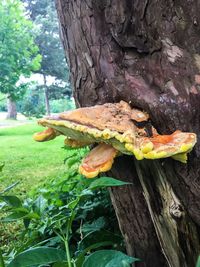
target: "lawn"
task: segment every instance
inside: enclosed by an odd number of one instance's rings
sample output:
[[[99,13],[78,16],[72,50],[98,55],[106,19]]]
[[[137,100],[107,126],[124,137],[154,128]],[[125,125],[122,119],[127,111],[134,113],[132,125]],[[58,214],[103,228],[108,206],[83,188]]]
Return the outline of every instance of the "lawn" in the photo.
[[[66,150],[62,149],[64,137],[61,136],[52,141],[41,143],[36,142],[32,139],[32,135],[36,132],[43,130],[45,128],[38,126],[35,122],[30,124],[7,128],[0,129],[0,163],[6,163],[2,173],[0,173],[0,192],[8,186],[16,182],[20,182],[14,190],[19,195],[23,195],[29,193],[36,188],[40,187],[45,181],[65,175],[66,167],[63,163],[66,154]]]
[[[0,192],[15,182],[19,182],[17,186],[13,188],[9,194],[18,196],[20,199],[26,198],[34,192],[38,192],[40,188],[44,188],[45,183],[52,179],[61,178],[66,176],[67,168],[64,162],[64,160],[68,152],[62,148],[64,143],[64,136],[57,137],[56,139],[48,142],[40,143],[33,140],[32,135],[36,132],[43,130],[43,127],[38,126],[36,122],[32,123],[29,122],[28,124],[19,126],[4,128],[0,128],[0,164],[5,163],[3,170],[0,174]],[[9,250],[12,246],[17,246],[20,241],[19,231],[23,226],[21,222],[5,224],[0,222],[0,247],[5,251]],[[4,216],[4,213],[0,214],[0,218]]]

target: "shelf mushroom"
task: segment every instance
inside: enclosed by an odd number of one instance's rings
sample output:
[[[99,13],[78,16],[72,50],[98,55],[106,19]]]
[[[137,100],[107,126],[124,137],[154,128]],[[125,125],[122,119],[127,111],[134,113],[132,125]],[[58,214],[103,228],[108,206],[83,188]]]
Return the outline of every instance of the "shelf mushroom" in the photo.
[[[151,125],[148,114],[137,109],[131,107],[123,100],[118,103],[107,103],[107,104],[81,108],[71,111],[61,113],[57,115],[44,118],[39,120],[38,123],[43,126],[48,128],[42,132],[34,134],[33,139],[39,142],[53,140],[57,135],[66,135],[65,144],[74,147],[81,147],[96,143],[99,145],[93,148],[82,162],[79,168],[80,173],[84,175],[88,178],[96,177],[99,173],[108,171],[112,166],[115,157],[122,154],[134,155],[137,160],[148,159],[157,159],[170,157],[181,162],[186,163],[187,159],[187,153],[191,151],[196,142],[196,134],[178,131],[178,130],[170,135],[159,135],[156,129]]]

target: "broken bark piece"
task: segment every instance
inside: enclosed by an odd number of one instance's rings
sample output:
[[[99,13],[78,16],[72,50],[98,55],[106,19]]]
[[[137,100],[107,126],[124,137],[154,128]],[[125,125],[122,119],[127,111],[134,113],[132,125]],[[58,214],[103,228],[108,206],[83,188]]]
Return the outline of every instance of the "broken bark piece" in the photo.
[[[93,178],[97,176],[100,172],[105,172],[111,169],[114,159],[117,155],[118,151],[110,145],[103,143],[97,146],[91,150],[89,154],[84,158],[79,168],[79,172],[88,178]]]
[[[187,157],[187,153],[191,151],[196,142],[196,134],[177,131],[170,135],[159,135],[157,131],[152,125],[149,119],[149,115],[146,113],[137,109],[132,109],[126,102],[122,101],[119,103],[109,103],[102,105],[98,105],[91,107],[80,108],[76,110],[62,113],[55,116],[45,118],[38,121],[39,124],[50,128],[41,133],[34,135],[34,139],[37,141],[48,141],[60,134],[67,136],[65,143],[70,146],[75,147],[80,147],[95,143],[99,143],[102,144],[89,154],[87,161],[82,163],[80,170],[83,174],[88,175],[92,177],[96,176],[100,172],[108,170],[108,166],[111,168],[113,160],[116,155],[110,158],[110,161],[107,157],[111,151],[118,151],[123,154],[134,155],[137,160],[148,159],[156,159],[169,157],[173,157],[173,159],[186,163]],[[102,156],[105,156],[105,169],[102,164],[98,169],[94,163],[92,157],[97,158],[97,153],[102,153]]]

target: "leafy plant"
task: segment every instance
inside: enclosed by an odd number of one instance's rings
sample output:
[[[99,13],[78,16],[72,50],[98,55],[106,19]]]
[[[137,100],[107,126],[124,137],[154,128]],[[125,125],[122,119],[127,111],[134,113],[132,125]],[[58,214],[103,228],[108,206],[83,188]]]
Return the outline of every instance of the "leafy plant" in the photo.
[[[37,87],[37,83],[32,83],[34,82],[30,83],[29,84],[28,89],[25,94],[22,100],[18,101],[17,105],[19,112],[20,112],[26,116],[29,117],[37,117],[35,118],[42,117],[45,113],[44,98],[42,90],[39,90]]]
[[[108,177],[103,177],[95,179],[86,179],[76,172],[82,158],[88,149],[67,149],[67,157],[65,161],[67,168],[67,173],[65,179],[62,178],[50,181],[30,198],[30,197],[22,201],[16,196],[4,191],[0,197],[2,204],[1,208],[7,215],[1,220],[5,223],[22,220],[24,225],[24,230],[20,232],[23,241],[20,247],[16,247],[7,254],[4,253],[4,261],[7,267],[18,266],[28,266],[54,263],[53,267],[60,266],[77,267],[88,266],[88,262],[95,258],[97,254],[92,257],[94,251],[100,249],[104,249],[106,259],[110,260],[108,251],[113,251],[118,250],[116,253],[112,252],[113,257],[121,255],[122,259],[125,263],[130,265],[132,259],[118,251],[124,249],[122,239],[118,229],[114,212],[112,208],[108,193],[104,188],[111,186],[122,186],[127,183]],[[46,262],[42,256],[43,252],[46,256]]]
[[[0,173],[2,171],[5,164],[4,163],[0,163]]]
[[[62,250],[54,248],[44,247],[36,247],[38,248],[34,248],[24,251],[24,252],[17,255],[11,263],[6,266],[9,267],[17,267],[15,266],[22,267],[26,267],[36,265],[47,264],[57,262],[65,262],[66,258],[65,252]]]
[[[200,257],[199,255],[197,262],[196,267],[200,267]]]
[[[138,259],[131,257],[130,257],[119,251],[111,250],[101,250],[95,252],[88,257],[86,259],[83,264],[83,267],[125,267],[129,267],[131,263],[138,261]]]
[[[68,97],[69,98],[64,97],[66,98],[58,99],[50,100],[50,104],[52,113],[58,113],[63,111],[64,110],[71,110],[75,108],[74,100],[73,99]]]

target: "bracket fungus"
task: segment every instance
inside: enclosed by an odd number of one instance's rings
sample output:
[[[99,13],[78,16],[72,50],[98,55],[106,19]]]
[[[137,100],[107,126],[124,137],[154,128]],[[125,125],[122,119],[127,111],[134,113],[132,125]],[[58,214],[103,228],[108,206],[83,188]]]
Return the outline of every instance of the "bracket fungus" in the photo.
[[[59,135],[66,135],[65,144],[74,147],[81,147],[96,143],[99,145],[93,148],[83,161],[78,170],[88,178],[96,177],[99,173],[108,171],[112,166],[115,157],[122,154],[134,155],[137,160],[148,159],[157,159],[170,157],[181,162],[186,163],[187,159],[187,153],[191,151],[196,142],[196,134],[192,133],[177,131],[170,135],[159,135],[156,129],[151,125],[148,114],[137,109],[131,107],[126,102],[122,101],[114,104],[110,103],[102,105],[98,105],[91,107],[80,108],[73,111],[64,112],[56,116],[47,117],[39,120],[38,123],[43,126],[48,127],[48,129],[40,133],[34,134],[34,140],[39,141],[47,141],[53,139]]]

